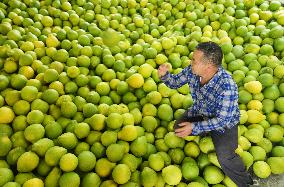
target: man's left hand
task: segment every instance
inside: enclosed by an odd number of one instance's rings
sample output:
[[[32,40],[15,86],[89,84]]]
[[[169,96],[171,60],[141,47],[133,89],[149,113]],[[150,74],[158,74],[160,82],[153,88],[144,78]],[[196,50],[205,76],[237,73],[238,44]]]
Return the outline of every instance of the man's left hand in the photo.
[[[175,132],[175,133],[177,136],[182,138],[187,136],[191,134],[192,132],[192,126],[190,122],[183,122],[177,125],[180,127],[176,129]]]

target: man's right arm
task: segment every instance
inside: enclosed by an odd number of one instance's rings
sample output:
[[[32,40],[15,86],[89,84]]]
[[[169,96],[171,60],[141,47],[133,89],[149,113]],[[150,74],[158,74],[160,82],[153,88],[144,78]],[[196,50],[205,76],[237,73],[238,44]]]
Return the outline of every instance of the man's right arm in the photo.
[[[179,73],[174,75],[174,74],[169,73],[169,71],[166,71],[166,74],[164,71],[165,66],[161,66],[158,71],[162,72],[163,73],[158,75],[160,75],[160,79],[169,87],[173,89],[176,89],[182,86],[187,83],[193,78],[191,70],[191,66],[188,66],[185,68]]]

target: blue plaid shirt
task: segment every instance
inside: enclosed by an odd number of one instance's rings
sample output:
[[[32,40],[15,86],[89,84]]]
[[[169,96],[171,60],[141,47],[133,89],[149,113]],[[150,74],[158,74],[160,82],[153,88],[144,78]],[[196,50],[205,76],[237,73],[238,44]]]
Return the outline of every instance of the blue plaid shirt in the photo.
[[[192,122],[193,126],[192,135],[197,135],[203,132],[207,132],[215,130],[223,134],[226,128],[231,128],[239,122],[240,114],[238,104],[238,88],[236,84],[230,75],[226,72],[224,68],[219,67],[217,72],[209,82],[201,87],[200,81],[200,77],[192,73],[191,64],[185,68],[179,73],[175,75],[171,74],[168,72],[160,78],[167,86],[173,89],[178,88],[187,83],[190,87],[192,97],[194,101],[192,107],[187,110],[189,116],[202,116],[206,119],[204,121]]]

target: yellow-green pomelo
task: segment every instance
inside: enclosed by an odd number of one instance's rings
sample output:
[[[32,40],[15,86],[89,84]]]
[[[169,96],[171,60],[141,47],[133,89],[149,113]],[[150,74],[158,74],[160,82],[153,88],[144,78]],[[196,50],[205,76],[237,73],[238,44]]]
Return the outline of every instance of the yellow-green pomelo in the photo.
[[[270,176],[271,172],[270,166],[265,162],[263,161],[258,161],[254,163],[253,166],[253,170],[256,175],[257,176],[261,178],[266,178]]]
[[[44,137],[45,131],[44,127],[40,124],[33,124],[29,126],[24,130],[24,135],[27,140],[33,143],[34,143]]]
[[[284,97],[279,97],[275,102],[275,108],[278,112],[283,113],[284,113]]]
[[[54,146],[54,142],[51,140],[47,138],[44,138],[40,139],[34,143],[33,143],[32,147],[32,151],[36,153],[36,154],[40,156],[44,156],[47,150],[52,147]]]
[[[247,108],[251,110],[255,110],[262,111],[263,106],[261,102],[262,101],[256,100],[252,100],[247,104]]]
[[[94,114],[90,119],[89,123],[91,127],[95,130],[99,131],[103,129],[105,126],[105,121],[106,117],[102,114]]]
[[[67,154],[67,149],[66,149],[62,147],[56,146],[54,146],[50,148],[46,151],[45,158],[45,162],[50,166],[55,166],[59,163],[60,159],[63,155]]]
[[[248,116],[247,111],[243,110],[240,110],[240,124],[245,124],[247,121],[248,120]]]
[[[247,111],[248,117],[248,122],[253,124],[254,123],[258,123],[262,121],[266,118],[265,115],[264,115],[258,111],[256,110],[249,110]]]
[[[107,147],[106,152],[107,158],[112,162],[116,162],[120,161],[123,157],[125,151],[123,145],[116,143],[118,144],[112,144]]]
[[[140,157],[146,154],[147,152],[147,140],[145,136],[140,136],[142,137],[139,137],[131,143],[130,148],[130,150],[135,156]]]
[[[275,100],[278,98],[279,98],[280,94],[280,92],[277,85],[275,84],[274,84],[270,86],[265,88],[262,93],[263,93],[264,97],[264,98],[268,99]]]
[[[26,100],[26,101],[30,102],[36,99],[38,95],[38,89],[36,87],[32,86],[25,86],[21,91],[21,95],[22,99]]]
[[[9,152],[11,149],[13,145],[13,143],[7,135],[0,135],[0,156],[3,157],[1,156],[6,156]]]
[[[282,140],[283,136],[283,131],[279,130],[280,129],[274,126],[272,126],[266,129],[264,135],[265,133],[265,137],[269,139],[272,142],[280,142]]]
[[[60,177],[62,173],[63,172],[59,169],[61,168],[55,167],[49,172],[50,173],[46,176],[45,181],[45,185],[46,187],[50,187],[58,185],[58,182]]]
[[[52,34],[49,34],[47,38],[46,39],[46,43],[47,47],[56,47],[60,45],[60,43],[56,37]]]
[[[156,83],[152,78],[148,78],[143,85],[143,91],[145,91],[145,92],[141,92],[141,96],[139,95],[137,95],[138,98],[142,98],[143,97],[145,93],[146,92],[157,91],[157,87]]]
[[[131,174],[131,172],[129,168],[126,164],[117,164],[119,165],[115,166],[112,172],[112,176],[114,181],[119,184],[124,184],[128,182],[130,178]]]
[[[0,123],[4,124],[11,123],[13,120],[15,116],[14,112],[13,111],[13,110],[8,107],[4,106],[5,107],[1,107],[0,110]]]
[[[227,176],[225,176],[224,180],[222,182],[225,186],[236,187],[238,186]]]
[[[37,178],[33,178],[28,180],[23,184],[23,187],[34,187],[35,186],[40,187],[44,187],[44,183],[41,179]]]
[[[67,132],[63,134],[58,137],[58,143],[63,147],[67,149],[71,149],[75,148],[78,142],[78,140],[74,133],[68,132]]]
[[[207,153],[213,151],[215,149],[214,146],[212,139],[210,136],[206,136],[206,137],[201,138],[199,142],[199,147],[200,149],[203,153]]]
[[[147,103],[143,106],[142,110],[143,116],[156,116],[157,112],[157,108],[151,103]]]
[[[99,187],[101,183],[101,179],[100,178],[96,173],[92,172],[89,173],[83,177],[81,185],[83,186],[81,187],[87,187],[91,186],[95,187]]]
[[[117,132],[113,131],[104,131],[101,136],[101,140],[100,138],[102,144],[105,146],[107,146],[116,142],[117,140]]]
[[[217,158],[216,152],[211,152],[208,154],[208,158],[211,163],[212,163],[216,166],[220,168],[221,168],[221,166]]]
[[[101,37],[103,41],[103,43],[109,47],[116,46],[121,39],[120,40],[120,36],[119,34],[116,30],[110,29],[108,29],[106,30],[101,33]]]
[[[179,167],[178,167],[174,165],[170,165],[168,166],[164,168],[163,167],[162,174],[163,178],[166,183],[170,185],[175,185],[179,184],[182,178],[182,173]]]
[[[281,113],[278,117],[278,121],[279,125],[282,125],[280,126],[284,127],[284,113]]]
[[[44,114],[39,110],[32,110],[32,111],[28,113],[27,118],[27,122],[30,124],[41,124],[43,122],[44,118]]]
[[[267,162],[271,169],[271,173],[276,174],[282,174],[284,171],[284,157],[271,157],[267,159]]]
[[[16,164],[19,157],[24,153],[25,153],[25,149],[22,147],[17,147],[13,149],[8,153],[6,159],[7,157],[6,161],[7,159],[7,166],[8,164],[10,165],[14,165]]]
[[[100,186],[101,187],[117,187],[117,183],[116,183],[112,180],[106,180],[102,182]]]
[[[106,158],[103,158],[99,159],[96,163],[95,168],[95,172],[101,177],[106,177],[110,175],[112,171],[112,170],[115,166],[116,164],[111,162]]]
[[[74,130],[74,134],[75,134],[77,138],[82,139],[82,138],[86,138],[90,132],[90,127],[87,123],[81,122],[83,123],[77,123],[79,124],[75,125]]]
[[[157,127],[158,126],[158,122],[156,118],[152,116],[147,116],[143,117],[143,118],[141,122],[142,127],[144,128],[146,132],[154,132],[154,131]]]
[[[284,155],[284,147],[279,145],[275,146],[274,146],[272,150],[271,155],[274,157],[283,157]]]
[[[150,64],[146,63],[142,65],[141,65],[138,70],[138,73],[142,75],[144,79],[145,78],[149,78],[151,75],[154,68],[150,65]]]
[[[251,146],[251,144],[249,140],[245,137],[244,136],[240,136],[238,140],[238,143],[244,151],[248,150]]]
[[[161,94],[157,91],[151,91],[151,92],[147,94],[146,98],[148,102],[153,104],[156,105],[160,103],[162,99],[162,98]]]
[[[30,151],[25,153],[20,156],[17,162],[17,170],[20,172],[29,172],[35,169],[37,166],[39,162],[39,157],[33,152]]]
[[[183,105],[184,95],[178,93],[174,93],[176,94],[173,94],[170,98],[171,103],[173,108],[177,109],[182,108]]]
[[[218,167],[214,166],[206,166],[203,173],[204,173],[204,179],[210,184],[215,184],[219,183],[224,179],[224,175],[223,173]]]
[[[59,123],[55,122],[49,122],[45,127],[45,131],[46,137],[51,139],[55,139],[61,135],[62,133],[62,127]]]
[[[132,154],[127,153],[125,154],[124,155],[121,161],[119,162],[122,164],[126,164],[129,168],[131,172],[134,172],[138,167],[141,163],[142,162],[142,158],[138,158],[136,157]]]
[[[158,108],[158,116],[161,120],[168,121],[168,122],[172,120],[173,118],[173,109],[167,104],[161,104]]]
[[[265,138],[264,138],[259,142],[258,141],[257,145],[263,148],[266,152],[267,153],[271,152],[272,148],[273,148],[273,144],[272,143],[269,139]]]
[[[251,128],[253,129],[248,129],[250,130],[246,131],[244,135],[250,142],[257,143],[261,141],[263,137],[263,132],[260,130],[256,128]]]
[[[241,158],[245,165],[247,169],[253,164],[253,157],[249,152],[245,151],[243,151],[240,155]]]
[[[279,65],[275,67],[274,72],[274,76],[275,76],[280,79],[283,78],[284,74],[284,66],[283,65]]]
[[[53,104],[57,102],[55,101],[57,101],[59,97],[59,93],[54,89],[47,89],[44,91],[43,92],[41,96],[41,98],[45,101],[50,104]]]
[[[253,157],[254,159],[254,161],[264,161],[266,158],[266,152],[262,147],[258,146],[252,146],[249,150],[249,151]]]
[[[60,177],[59,182],[59,186],[64,187],[79,187],[80,185],[80,178],[78,174],[74,172],[68,172],[66,173],[65,173]]]
[[[122,118],[121,114],[117,113],[112,113],[107,117],[106,122],[107,126],[113,129],[117,129],[121,127],[123,122],[123,116]]]
[[[123,120],[123,126],[132,125],[134,125],[134,118],[132,114],[127,112],[128,113],[124,113],[122,114]]]
[[[73,115],[75,115],[77,111],[77,107],[73,102],[69,101],[65,102],[64,101],[61,105],[61,112],[64,117],[71,118],[75,116]]]
[[[96,163],[96,157],[92,152],[88,151],[85,151],[81,152],[78,156],[78,166],[80,170],[84,172],[88,172],[92,170],[95,167]]]
[[[144,167],[142,171],[140,176],[141,178],[141,182],[143,186],[154,186],[156,183],[158,179],[157,174],[154,170],[148,167]]]
[[[12,170],[8,168],[0,168],[0,185],[2,186],[9,182],[13,181],[14,179],[14,175]]]
[[[176,136],[174,132],[170,132],[166,134],[164,138],[164,140],[166,144],[169,148],[179,148],[177,147],[182,148],[184,146],[185,142],[185,140],[177,136]]]
[[[181,169],[183,177],[187,180],[192,180],[196,178],[199,174],[199,169],[197,164],[189,162],[184,162],[182,165]]]
[[[16,175],[14,180],[16,181],[14,182],[20,183],[18,184],[23,185],[26,181],[35,177],[35,175],[31,172],[27,172],[29,173],[19,173]]]
[[[188,142],[184,147],[184,151],[186,156],[191,156],[189,157],[197,158],[199,156],[200,152],[199,146],[194,142]]]
[[[77,157],[73,154],[72,153],[68,153],[64,155],[60,158],[60,160],[59,164],[61,169],[65,172],[70,172],[76,169],[77,165],[78,165],[78,161]]]
[[[244,84],[245,89],[251,93],[253,94],[257,94],[261,92],[262,88],[262,84],[258,81],[251,81],[249,82]]]
[[[149,163],[149,166],[156,171],[161,171],[164,167],[164,160],[162,156],[160,154],[156,153],[157,154],[151,154],[148,159]]]
[[[10,182],[6,183],[3,187],[21,187],[21,185],[19,183],[15,182]]]
[[[186,186],[189,187],[203,187],[204,185],[202,183],[196,182],[191,182]]]
[[[174,93],[173,90],[168,87],[163,83],[160,83],[158,86],[158,90],[161,94],[163,97],[168,97],[172,95]]]
[[[132,141],[136,139],[137,137],[138,136],[136,127],[133,125],[125,125],[127,126],[123,126],[123,128],[119,131],[117,135],[118,135],[118,139],[120,139],[126,141]]]
[[[138,88],[142,87],[144,83],[144,79],[142,75],[137,73],[135,73],[129,77],[126,81],[130,87],[131,86],[133,88]]]

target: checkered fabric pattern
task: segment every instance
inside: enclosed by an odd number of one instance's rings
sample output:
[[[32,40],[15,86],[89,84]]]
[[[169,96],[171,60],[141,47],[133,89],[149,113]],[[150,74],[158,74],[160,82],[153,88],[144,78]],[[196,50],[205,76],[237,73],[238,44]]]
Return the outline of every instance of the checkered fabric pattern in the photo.
[[[238,88],[231,76],[227,73],[223,67],[219,67],[217,72],[209,82],[201,87],[200,81],[200,77],[192,73],[192,69],[190,65],[185,68],[179,73],[174,75],[168,72],[164,75],[161,79],[167,86],[173,89],[177,89],[185,84],[189,84],[191,92],[192,97],[194,102],[193,106],[187,110],[188,116],[203,116],[205,120],[204,121],[192,122],[193,126],[192,135],[197,135],[202,133],[211,131],[215,130],[223,134],[226,128],[231,128],[239,122],[240,114],[238,103]]]

